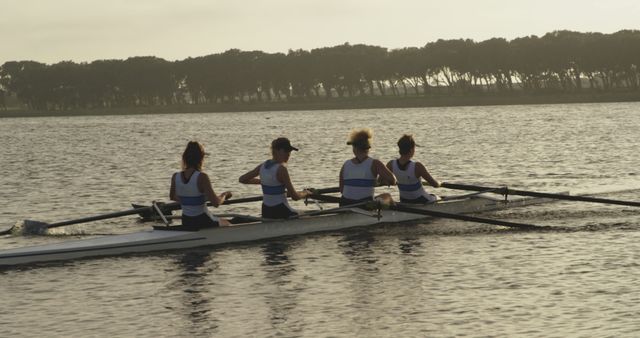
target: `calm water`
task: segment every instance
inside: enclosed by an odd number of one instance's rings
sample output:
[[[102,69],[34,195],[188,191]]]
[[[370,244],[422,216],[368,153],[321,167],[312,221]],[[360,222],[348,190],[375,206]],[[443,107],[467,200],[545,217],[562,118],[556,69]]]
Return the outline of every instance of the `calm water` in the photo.
[[[475,336],[615,337],[640,335],[640,209],[565,202],[502,212],[485,216],[558,227],[556,231],[510,231],[445,220],[433,220],[417,225],[393,225],[225,247],[80,261],[0,271],[0,337],[16,336],[243,337],[362,337]],[[293,154],[289,168],[296,187],[336,187],[339,167],[351,154],[345,143],[350,128],[366,126],[375,130],[373,155],[386,161],[396,156],[395,140],[403,133],[413,133],[421,146],[416,155],[440,181],[507,185],[524,189],[604,194],[607,198],[640,200],[640,161],[639,150],[640,103],[335,111],[0,119],[1,200],[0,227],[4,229],[24,219],[57,221],[130,208],[129,203],[167,199],[170,174],[179,168],[179,156],[188,139],[200,140],[211,154],[205,165],[217,191],[232,190],[237,198],[259,194],[259,187],[237,185],[238,176],[268,157],[270,140],[283,134],[302,150]],[[85,235],[127,233],[149,227],[130,217],[64,228],[51,236],[1,236],[0,249],[75,239]],[[224,212],[259,213],[258,203],[223,207]],[[439,194],[456,193],[438,189]]]

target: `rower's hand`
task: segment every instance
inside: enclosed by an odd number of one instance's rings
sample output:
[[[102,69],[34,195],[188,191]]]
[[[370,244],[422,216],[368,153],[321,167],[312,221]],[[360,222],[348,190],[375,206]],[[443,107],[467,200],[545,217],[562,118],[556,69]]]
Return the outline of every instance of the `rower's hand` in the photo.
[[[304,199],[306,197],[314,194],[314,192],[312,192],[316,189],[304,189],[301,193]]]
[[[222,196],[226,198],[224,199],[228,199],[232,197],[232,192],[230,191],[226,191],[222,193]]]
[[[383,205],[395,205],[395,202],[392,197],[389,193],[384,193],[377,196],[376,196],[374,200],[382,204]]]

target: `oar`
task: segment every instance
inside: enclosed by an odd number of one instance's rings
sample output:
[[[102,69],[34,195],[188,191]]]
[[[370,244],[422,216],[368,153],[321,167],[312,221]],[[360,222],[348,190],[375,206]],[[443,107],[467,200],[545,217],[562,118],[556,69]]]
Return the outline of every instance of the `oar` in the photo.
[[[32,220],[25,220],[23,225],[26,233],[43,233],[46,229],[64,226],[91,222],[95,221],[115,218],[124,216],[148,213],[155,213],[153,206],[144,206],[122,211],[109,213],[81,218],[53,223],[49,223]],[[258,201],[262,200],[262,196],[254,196],[251,197],[236,199],[225,201],[225,205],[230,204],[234,204]],[[180,210],[180,203],[175,202],[157,206],[164,211]],[[15,227],[15,225],[5,231],[0,231],[0,235],[5,235],[11,233]]]
[[[153,206],[147,206],[116,212],[87,217],[71,220],[53,223],[49,223],[31,220],[25,220],[24,225],[25,229],[32,229],[27,232],[38,233],[42,233],[45,229],[64,226],[114,218],[130,215],[153,211]],[[224,205],[261,201],[264,196],[255,196],[246,198],[232,199],[225,201]],[[162,205],[161,209],[170,210],[176,210],[180,208],[180,204],[176,202],[173,202]],[[327,188],[313,190],[317,194],[338,192],[340,188],[334,187],[336,188]],[[15,227],[15,225],[6,230],[0,231],[0,235],[10,234]],[[164,208],[169,207],[169,209]]]
[[[508,195],[508,194],[515,195],[537,197],[555,199],[586,202],[621,205],[628,206],[640,207],[640,202],[608,199],[585,196],[569,195],[554,193],[538,192],[512,189],[505,187],[497,187],[499,188],[472,185],[449,183],[444,182],[440,185],[445,188],[458,190],[477,191],[493,190],[493,192]]]
[[[407,206],[403,204],[394,204],[384,203],[379,206],[392,210],[441,218],[453,219],[472,222],[489,224],[524,229],[538,229],[543,227],[531,224],[518,223],[477,217],[470,216],[423,209]],[[323,196],[313,195],[312,198],[328,202],[336,203],[340,203],[340,197],[330,196]],[[368,201],[368,203],[375,204],[377,201]]]
[[[537,229],[546,228],[541,226],[530,224],[512,222],[490,219],[458,214],[422,209],[421,209],[400,204],[394,204],[386,206],[391,210],[422,215],[450,219],[472,222],[489,224],[522,229]]]
[[[124,216],[137,214],[141,212],[152,210],[152,207],[144,207],[140,208],[135,208],[127,210],[86,217],[77,219],[58,222],[49,224],[44,222],[32,220],[24,220],[24,227],[27,232],[34,233],[41,233],[48,228],[52,228],[95,221],[120,217]],[[0,235],[8,234],[12,232],[15,226],[15,225],[9,229],[0,232]]]

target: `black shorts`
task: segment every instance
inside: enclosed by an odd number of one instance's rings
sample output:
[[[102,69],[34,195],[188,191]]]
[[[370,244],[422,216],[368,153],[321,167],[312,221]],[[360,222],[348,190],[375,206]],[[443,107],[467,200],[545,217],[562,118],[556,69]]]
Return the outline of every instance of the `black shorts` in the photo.
[[[181,215],[182,226],[191,228],[191,227],[200,229],[201,228],[205,228],[218,227],[219,223],[213,220],[209,215],[203,213],[197,216],[193,216]]]
[[[358,200],[349,199],[347,198],[341,197],[341,199],[339,205],[340,207],[345,206],[351,205],[363,202],[373,201],[373,198],[371,197],[366,198]]]
[[[297,216],[298,214],[297,212],[293,211],[284,204],[283,203],[273,206],[267,206],[264,204],[262,204],[262,217],[272,219],[284,219],[289,218],[293,216]]]

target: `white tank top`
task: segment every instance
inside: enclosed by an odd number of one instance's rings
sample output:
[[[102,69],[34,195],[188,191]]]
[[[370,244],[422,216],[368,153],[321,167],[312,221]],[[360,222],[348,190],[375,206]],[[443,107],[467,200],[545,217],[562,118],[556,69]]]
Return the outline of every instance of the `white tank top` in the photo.
[[[277,172],[280,167],[280,164],[271,160],[266,160],[260,167],[259,173],[263,194],[263,204],[269,207],[278,205],[279,204],[283,204],[291,209],[289,206],[286,196],[286,190],[284,185],[277,178]]]
[[[174,177],[176,193],[180,200],[183,215],[194,217],[204,213],[210,216],[212,219],[217,220],[214,216],[211,215],[206,205],[206,198],[199,190],[197,184],[200,172],[196,170],[189,179],[187,183],[184,183],[182,179],[182,172],[176,173]]]
[[[353,200],[359,200],[374,197],[375,190],[376,178],[372,172],[373,158],[368,158],[359,164],[353,163],[352,159],[344,162],[342,170],[343,188],[342,197]]]
[[[405,170],[401,170],[398,164],[398,160],[392,160],[392,170],[397,179],[397,185],[400,193],[400,197],[403,199],[413,200],[418,198],[423,197],[430,201],[437,199],[425,190],[422,184],[421,178],[416,176],[415,171],[415,161],[409,161]]]

